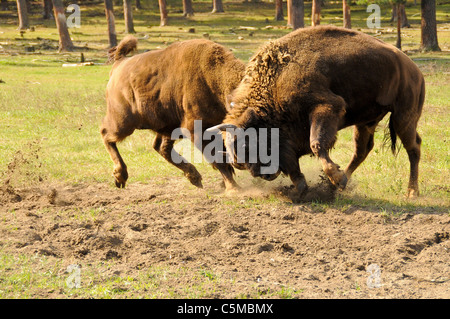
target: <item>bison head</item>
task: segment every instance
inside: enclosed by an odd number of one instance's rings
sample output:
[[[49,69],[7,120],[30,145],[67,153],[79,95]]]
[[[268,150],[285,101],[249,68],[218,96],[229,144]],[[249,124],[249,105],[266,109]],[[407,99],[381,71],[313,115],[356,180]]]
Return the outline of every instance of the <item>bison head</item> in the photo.
[[[253,177],[260,177],[266,180],[271,181],[278,177],[281,171],[279,165],[279,133],[277,128],[259,128],[251,127],[243,128],[233,124],[224,123],[207,129],[211,132],[218,131],[222,132],[225,143],[226,150],[229,160],[235,168],[242,170],[247,169]]]

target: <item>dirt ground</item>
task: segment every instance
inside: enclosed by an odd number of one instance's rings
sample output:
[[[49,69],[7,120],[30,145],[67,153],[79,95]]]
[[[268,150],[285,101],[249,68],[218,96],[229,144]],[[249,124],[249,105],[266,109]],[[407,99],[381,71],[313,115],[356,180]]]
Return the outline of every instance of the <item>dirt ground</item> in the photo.
[[[193,269],[208,269],[221,279],[215,290],[205,298],[230,298],[260,295],[286,287],[296,291],[292,296],[302,298],[450,298],[450,214],[408,212],[392,216],[347,205],[341,209],[310,203],[293,204],[279,189],[263,190],[252,189],[227,197],[219,187],[200,190],[187,186],[188,181],[181,179],[161,178],[148,184],[132,183],[125,189],[114,189],[111,184],[49,185],[42,183],[30,188],[16,189],[3,184],[0,194],[0,250],[13,254],[39,254],[63,260],[63,268],[72,263],[87,264],[102,260],[114,260],[114,269],[109,270],[116,275],[130,275],[148,267],[181,267]],[[181,286],[193,279],[178,275],[175,281],[167,281],[166,285]],[[53,292],[43,298],[60,297]]]

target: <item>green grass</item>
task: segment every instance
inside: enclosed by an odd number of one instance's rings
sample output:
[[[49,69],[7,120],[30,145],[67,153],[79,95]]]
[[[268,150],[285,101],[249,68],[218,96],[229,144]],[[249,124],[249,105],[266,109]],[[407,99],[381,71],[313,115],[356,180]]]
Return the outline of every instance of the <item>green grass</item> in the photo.
[[[213,298],[220,289],[221,285],[233,282],[232,277],[214,273],[210,270],[201,267],[192,269],[181,266],[153,267],[147,267],[138,271],[132,276],[122,273],[116,269],[114,261],[106,261],[93,264],[78,264],[80,282],[78,287],[73,286],[75,281],[71,278],[73,274],[68,265],[63,264],[62,260],[50,256],[36,255],[17,255],[5,254],[0,252],[0,299],[11,298],[27,299],[44,297],[49,298],[87,298],[116,299],[125,298],[154,299],[169,298],[173,299],[184,298],[188,299]],[[255,285],[244,294],[238,295],[238,298],[293,298],[302,294],[302,289],[282,286],[278,289],[262,289]],[[181,286],[179,280],[183,281]]]

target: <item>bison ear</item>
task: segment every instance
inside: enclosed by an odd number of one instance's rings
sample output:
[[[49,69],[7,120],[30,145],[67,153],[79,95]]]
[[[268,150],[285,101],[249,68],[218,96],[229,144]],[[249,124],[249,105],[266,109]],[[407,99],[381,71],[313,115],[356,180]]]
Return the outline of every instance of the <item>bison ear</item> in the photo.
[[[252,127],[255,122],[257,122],[257,116],[256,111],[252,108],[249,107],[242,115],[241,120],[242,122],[240,123],[244,123],[246,124],[242,126],[248,127]]]
[[[238,127],[236,125],[232,124],[229,124],[223,123],[209,128],[205,131],[209,132],[220,131],[225,131],[229,128],[237,129]]]

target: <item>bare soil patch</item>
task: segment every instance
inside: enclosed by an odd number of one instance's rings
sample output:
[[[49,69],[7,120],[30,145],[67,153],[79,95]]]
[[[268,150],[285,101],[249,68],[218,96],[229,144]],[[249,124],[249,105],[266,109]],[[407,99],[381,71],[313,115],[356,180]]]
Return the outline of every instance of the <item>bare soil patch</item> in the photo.
[[[114,261],[114,268],[107,268],[112,276],[130,276],[149,267],[162,267],[190,269],[205,269],[221,279],[214,291],[205,297],[224,298],[264,296],[285,287],[294,291],[293,296],[301,298],[450,298],[450,218],[449,214],[409,212],[387,216],[377,211],[348,206],[339,208],[311,203],[293,204],[280,189],[244,191],[240,194],[227,197],[219,187],[199,190],[189,186],[186,180],[161,178],[146,184],[132,183],[125,189],[114,189],[111,184],[50,185],[41,182],[30,188],[16,189],[4,184],[0,192],[0,251],[11,254],[38,254],[61,260],[62,268],[75,263],[83,265],[100,261]],[[193,280],[192,275],[179,273],[176,278],[166,280],[163,284],[183,295],[183,287]],[[379,287],[370,287],[375,275],[373,265],[379,268]],[[58,297],[58,293],[53,291],[43,298]]]

